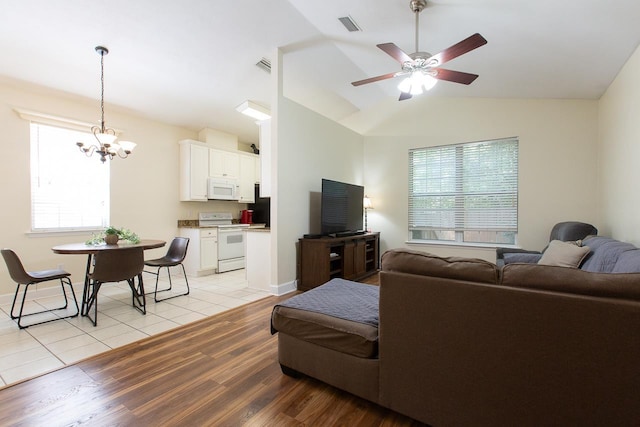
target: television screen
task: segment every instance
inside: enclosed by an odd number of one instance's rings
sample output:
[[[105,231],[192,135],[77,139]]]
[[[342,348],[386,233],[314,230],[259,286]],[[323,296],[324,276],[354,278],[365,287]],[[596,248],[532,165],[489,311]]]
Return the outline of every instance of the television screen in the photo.
[[[363,209],[364,187],[360,186],[326,179],[322,179],[321,212],[321,234],[326,234],[359,232],[363,230]]]

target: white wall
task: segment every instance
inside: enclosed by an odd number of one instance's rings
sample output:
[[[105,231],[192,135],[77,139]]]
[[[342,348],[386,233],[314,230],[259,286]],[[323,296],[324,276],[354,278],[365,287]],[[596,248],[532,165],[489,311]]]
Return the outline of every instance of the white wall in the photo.
[[[640,170],[638,166],[640,159],[640,79],[640,48],[638,48],[625,65],[600,101],[599,128],[600,132],[599,161],[600,190],[599,194],[604,234],[640,246],[640,194],[635,187],[640,180]]]
[[[178,141],[182,139],[197,139],[197,132],[153,121],[106,105],[105,118],[108,126],[123,130],[122,137],[134,141],[139,145],[128,159],[116,159],[111,162],[111,223],[116,226],[129,228],[144,238],[170,240],[177,235],[177,219],[196,219],[199,211],[230,211],[237,216],[240,208],[236,202],[179,202],[178,191]],[[28,270],[51,268],[63,264],[75,283],[83,281],[86,259],[82,256],[52,254],[51,247],[60,244],[86,241],[90,237],[89,233],[72,235],[49,234],[42,237],[32,237],[26,234],[30,231],[30,195],[29,122],[20,118],[13,108],[17,107],[92,123],[99,119],[99,101],[81,98],[11,80],[0,80],[0,120],[2,131],[0,135],[0,148],[4,154],[0,158],[0,188],[2,192],[2,220],[0,224],[0,246],[14,249],[22,259]],[[0,269],[0,295],[14,293],[15,287],[3,265]],[[164,254],[166,248],[148,251],[147,257]],[[86,160],[94,163],[96,168],[104,167],[96,156]]]
[[[369,225],[375,231],[381,231],[381,250],[397,247],[407,247],[408,227],[408,152],[410,148],[458,143],[515,136],[519,138],[519,245],[525,248],[540,250],[546,245],[551,228],[557,222],[571,220],[584,221],[599,226],[597,191],[597,101],[581,100],[536,100],[432,98],[427,95],[409,101],[412,105],[398,107],[398,114],[390,116],[383,124],[370,130],[365,138],[365,183],[375,209],[369,212]],[[412,248],[448,256],[472,256],[495,261],[495,249],[489,249],[433,245],[425,246],[419,245]]]
[[[297,241],[305,234],[319,231],[319,197],[321,190],[321,179],[326,178],[363,185],[363,137],[356,133],[286,98],[280,98],[278,105],[277,172],[277,191],[271,203],[277,203],[277,218],[272,221],[273,234],[277,240],[277,284],[281,285],[293,281],[296,277]]]

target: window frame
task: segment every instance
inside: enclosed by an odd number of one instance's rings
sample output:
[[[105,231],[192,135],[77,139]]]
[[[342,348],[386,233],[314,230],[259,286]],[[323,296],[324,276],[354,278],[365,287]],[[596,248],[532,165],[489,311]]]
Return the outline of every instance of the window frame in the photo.
[[[60,119],[51,116],[28,112],[26,115],[29,121],[30,206],[30,230],[29,235],[66,234],[82,234],[102,230],[110,224],[110,166],[102,163],[93,158],[89,158],[77,149],[76,143],[80,137],[83,142],[91,144],[94,137],[81,123],[72,120]],[[84,225],[80,222],[65,225],[59,221],[59,226],[54,226],[50,224],[43,224],[37,217],[38,203],[46,205],[46,201],[39,200],[36,187],[42,176],[42,158],[39,144],[47,143],[40,140],[40,134],[34,136],[34,132],[39,132],[42,130],[56,132],[60,131],[69,133],[68,145],[60,146],[65,152],[65,157],[46,159],[57,163],[53,164],[57,169],[68,170],[71,166],[75,172],[66,176],[67,182],[60,185],[68,190],[75,206],[82,205],[86,200],[87,193],[94,195],[96,186],[85,183],[86,178],[82,180],[82,185],[73,185],[72,189],[66,185],[70,182],[77,184],[79,180],[74,181],[69,179],[75,175],[95,177],[99,181],[97,185],[102,187],[100,201],[101,206],[94,211],[100,212],[99,216],[93,215],[94,219],[100,217],[99,221],[91,221],[89,225]],[[84,161],[89,162],[87,166],[91,169],[91,173],[77,169],[77,165]],[[67,160],[72,161],[77,161],[76,165],[65,163],[61,165],[59,161]],[[56,180],[62,179],[59,173],[52,178]],[[88,216],[84,213],[79,215],[82,219]],[[100,174],[96,175],[96,169]]]
[[[495,139],[408,149],[408,244],[427,244],[490,247],[516,246],[518,234],[519,164],[519,137]],[[486,158],[481,155],[492,155],[494,168],[501,168],[499,173],[484,171],[476,178],[477,168],[465,167],[465,162]],[[482,183],[484,190],[477,191],[477,181]],[[490,215],[486,216],[487,210],[493,210]],[[484,204],[489,208],[478,208]],[[474,228],[469,224],[478,224]],[[430,180],[435,184],[430,187]],[[429,179],[429,173],[434,177]]]

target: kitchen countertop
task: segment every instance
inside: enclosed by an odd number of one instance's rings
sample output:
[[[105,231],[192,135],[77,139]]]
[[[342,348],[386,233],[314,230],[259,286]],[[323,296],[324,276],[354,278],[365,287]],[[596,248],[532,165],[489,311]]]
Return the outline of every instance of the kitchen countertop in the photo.
[[[252,226],[248,228],[243,230],[243,231],[250,232],[270,232],[270,227],[265,227],[264,224],[259,225],[257,224],[252,224]]]
[[[212,226],[200,226],[198,220],[178,220],[177,223],[178,228],[194,228],[198,229],[211,228],[219,228],[216,225]],[[264,229],[266,224],[250,224],[247,229],[253,230],[256,229]],[[235,218],[233,221],[234,226],[236,224],[241,225]],[[244,223],[242,226],[246,226]],[[229,227],[228,225],[224,227]]]

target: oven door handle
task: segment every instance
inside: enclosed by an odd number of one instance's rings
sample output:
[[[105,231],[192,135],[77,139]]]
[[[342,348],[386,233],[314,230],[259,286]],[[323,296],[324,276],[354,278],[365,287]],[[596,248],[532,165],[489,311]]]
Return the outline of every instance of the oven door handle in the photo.
[[[237,233],[242,231],[242,229],[240,228],[222,227],[218,227],[218,232],[221,233],[227,233],[225,234],[233,233]]]

